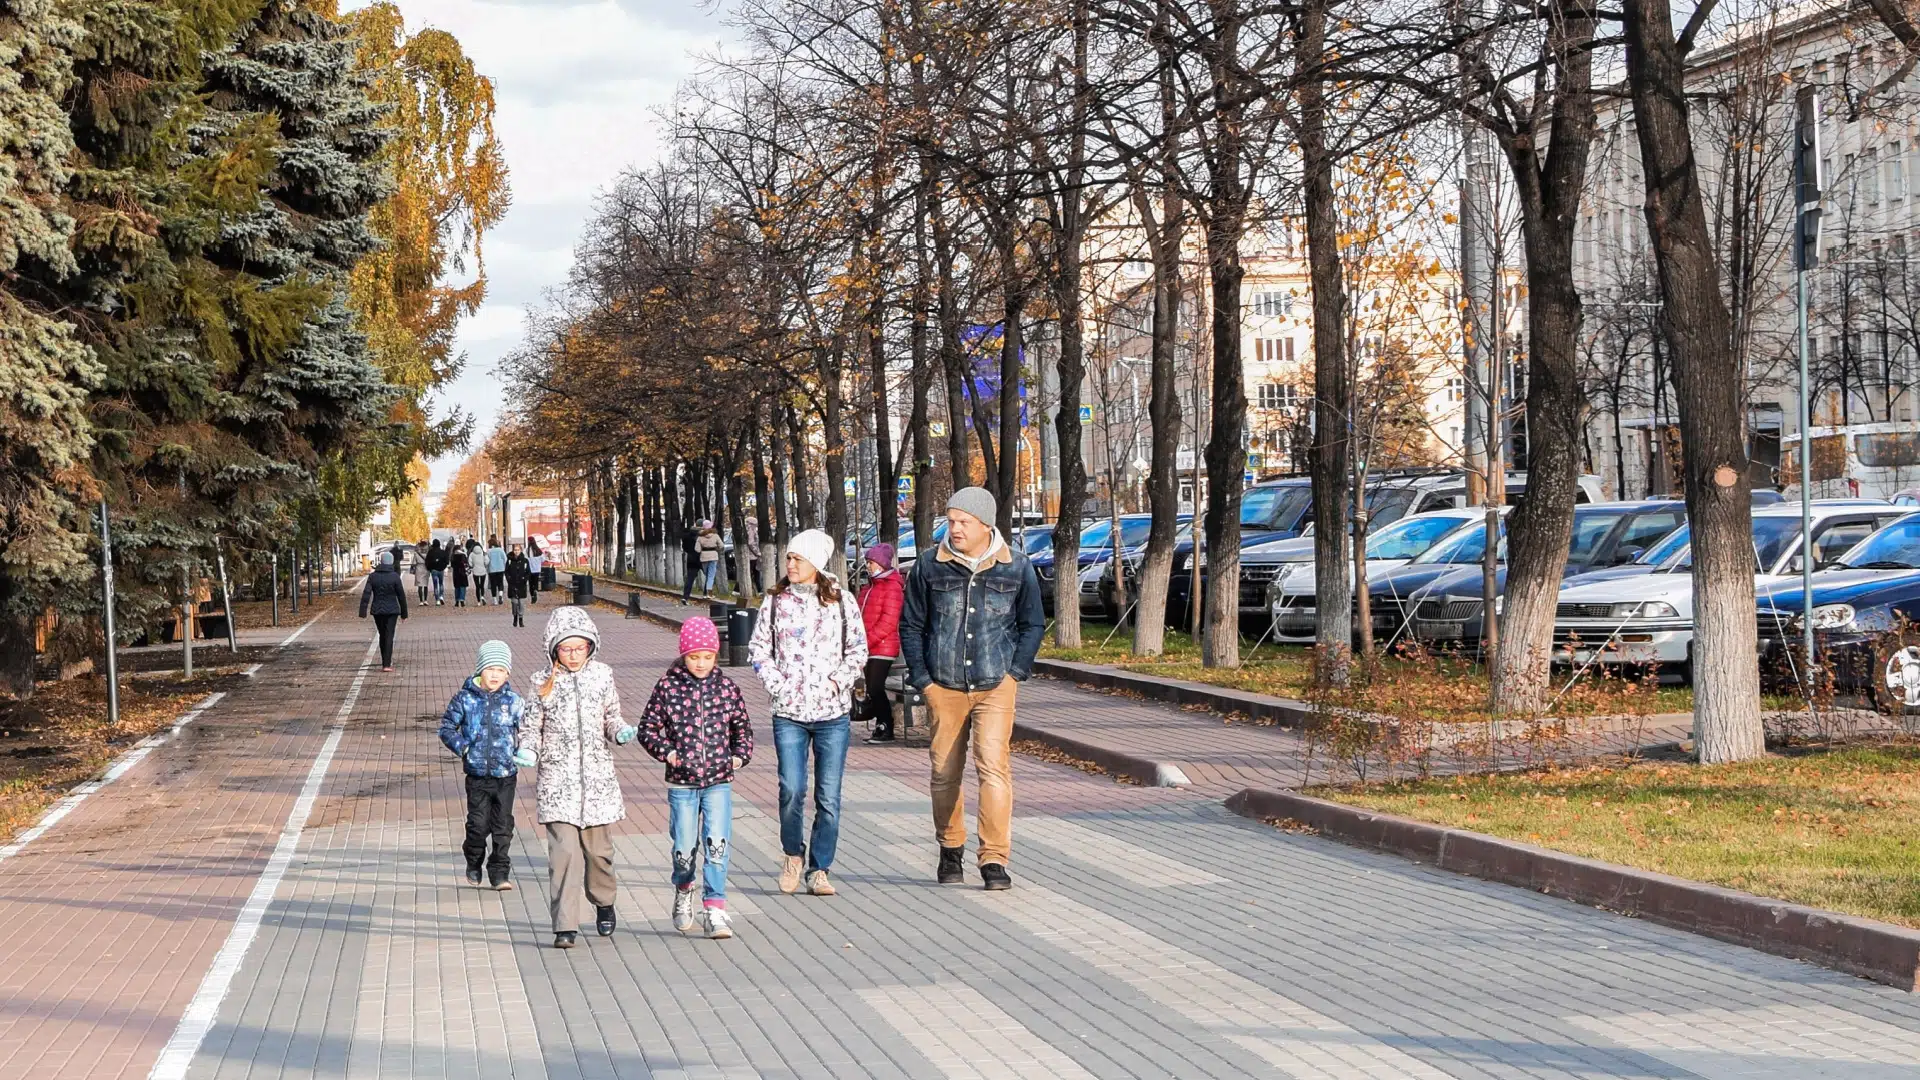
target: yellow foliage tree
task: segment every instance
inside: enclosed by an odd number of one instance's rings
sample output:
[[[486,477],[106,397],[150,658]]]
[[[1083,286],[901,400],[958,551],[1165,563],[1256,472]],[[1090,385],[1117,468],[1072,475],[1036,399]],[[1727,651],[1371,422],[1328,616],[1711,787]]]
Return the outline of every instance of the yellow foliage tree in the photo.
[[[406,467],[406,474],[412,485],[408,493],[394,502],[392,509],[392,528],[396,536],[410,540],[418,540],[427,538],[429,530],[428,520],[420,493],[429,480],[429,470],[424,460],[416,456]]]

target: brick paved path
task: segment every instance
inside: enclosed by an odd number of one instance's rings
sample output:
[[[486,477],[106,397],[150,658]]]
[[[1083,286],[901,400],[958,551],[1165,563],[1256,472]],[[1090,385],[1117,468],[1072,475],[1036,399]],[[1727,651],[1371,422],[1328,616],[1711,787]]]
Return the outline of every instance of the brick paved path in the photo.
[[[1138,788],[1019,758],[1014,892],[933,886],[923,751],[854,747],[835,899],[778,895],[771,739],[737,787],[732,901],[739,933],[725,943],[674,934],[668,919],[664,798],[659,769],[633,748],[619,755],[630,818],[616,829],[622,930],[567,953],[548,948],[544,854],[524,795],[515,855],[519,890],[501,895],[460,886],[458,767],[434,739],[437,716],[485,636],[513,642],[523,682],[537,654],[544,604],[516,631],[502,609],[429,609],[402,625],[396,674],[367,671],[369,625],[332,612],[234,692],[0,865],[0,1076],[707,1077],[1489,1077],[1920,1078],[1920,998],[1816,968],[1240,820],[1198,791]],[[673,650],[666,631],[595,610],[631,713]],[[1037,684],[1022,690],[1033,709],[1117,707],[1115,700]],[[764,699],[750,677],[741,681],[763,717]]]

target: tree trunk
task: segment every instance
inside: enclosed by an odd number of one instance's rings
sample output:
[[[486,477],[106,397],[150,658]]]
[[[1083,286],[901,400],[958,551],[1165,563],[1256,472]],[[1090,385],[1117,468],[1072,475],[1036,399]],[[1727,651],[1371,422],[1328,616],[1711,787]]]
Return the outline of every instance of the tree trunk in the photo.
[[[950,223],[946,215],[944,202],[935,191],[932,200],[932,228],[935,268],[937,272],[939,348],[947,402],[949,470],[953,489],[957,491],[972,484],[970,454],[967,441],[966,382],[969,375],[960,343],[961,319],[952,268],[954,249]],[[924,543],[916,538],[917,547]]]
[[[664,471],[664,490],[663,505],[665,528],[662,554],[665,584],[680,585],[678,576],[685,571],[683,554],[680,548],[684,526],[681,510],[680,461],[676,458],[669,458]]]
[[[791,455],[793,498],[799,530],[803,531],[816,527],[817,519],[813,488],[807,465],[807,441],[806,430],[800,415],[789,400],[785,406],[787,419],[786,430]]]
[[[22,602],[23,589],[12,574],[0,570],[0,683],[18,699],[24,700],[32,696],[35,684],[34,662],[36,654],[33,615],[16,609]]]
[[[848,524],[847,505],[844,493],[846,475],[843,428],[845,421],[844,392],[841,384],[844,341],[837,336],[830,348],[823,353],[821,376],[824,404],[822,419],[825,449],[826,512],[825,530],[835,543],[834,567],[827,568],[844,582],[849,580],[846,574],[844,552]]]
[[[1646,214],[1661,282],[1663,328],[1673,351],[1694,566],[1694,732],[1699,760],[1710,763],[1752,758],[1765,753],[1755,649],[1753,556],[1743,417],[1744,378],[1733,362],[1730,318],[1719,285],[1712,239],[1707,229],[1685,98],[1685,58],[1675,39],[1669,5],[1651,0],[1628,0],[1624,7],[1628,76],[1646,187]]]
[[[778,577],[772,571],[781,551],[773,546],[776,542],[772,521],[773,504],[776,498],[770,490],[765,449],[761,435],[760,409],[757,403],[748,417],[749,442],[755,489],[755,523],[761,551],[757,588],[763,592],[771,588]],[[742,548],[741,542],[736,539],[736,551]]]
[[[725,443],[726,451],[726,487],[729,525],[733,539],[733,579],[735,596],[743,603],[750,601],[756,591],[748,558],[746,519],[744,503],[744,484],[740,468],[745,451],[746,431],[742,430],[738,438]]]
[[[777,582],[784,572],[782,565],[785,549],[793,534],[791,506],[789,498],[787,468],[788,457],[784,445],[786,427],[783,412],[777,404],[769,404],[771,443],[770,447],[772,496],[775,531],[772,538],[776,548],[765,558],[776,566],[771,579]]]
[[[628,528],[634,514],[634,505],[630,497],[631,492],[630,473],[622,468],[615,476],[615,497],[614,502],[616,521],[613,554],[614,573],[624,573],[626,565],[627,539]]]
[[[897,505],[898,471],[893,453],[889,387],[883,332],[883,296],[876,282],[874,296],[868,307],[866,331],[868,353],[877,485],[873,497],[878,529],[878,540],[896,546],[899,537]]]
[[[1324,63],[1327,31],[1325,3],[1313,2],[1303,10],[1299,66],[1305,71],[1298,95],[1312,314],[1315,410],[1310,465],[1315,527],[1316,680],[1325,686],[1344,687],[1350,684],[1354,582],[1347,559],[1352,485],[1350,472],[1352,387],[1346,353],[1345,300],[1334,184],[1334,161],[1327,145],[1325,87],[1319,73]],[[1217,577],[1219,559],[1210,560]]]
[[[1150,348],[1149,402],[1150,437],[1147,499],[1151,525],[1139,573],[1133,645],[1133,655],[1155,656],[1164,652],[1168,594],[1178,529],[1177,453],[1182,429],[1182,414],[1176,384],[1176,349],[1181,299],[1181,239],[1185,230],[1185,207],[1176,182],[1181,146],[1174,46],[1166,30],[1169,17],[1167,0],[1160,0],[1155,33],[1163,147],[1158,162],[1161,184],[1161,206],[1156,214],[1146,186],[1136,184],[1135,205],[1146,228],[1153,278]],[[1118,489],[1109,492],[1117,517]]]
[[[1499,626],[1499,646],[1490,672],[1495,711],[1534,714],[1545,708],[1550,688],[1549,671],[1557,598],[1568,552],[1579,469],[1581,393],[1578,352],[1581,306],[1573,272],[1573,245],[1595,121],[1591,84],[1592,13],[1583,0],[1556,0],[1546,46],[1556,68],[1552,123],[1543,162],[1533,137],[1506,141],[1506,153],[1516,180],[1528,274],[1527,496],[1507,521],[1509,568]],[[1506,357],[1494,356],[1493,371],[1505,378]]]
[[[1063,647],[1078,647],[1081,641],[1078,577],[1058,572],[1062,567],[1078,567],[1079,527],[1085,501],[1086,475],[1082,453],[1081,390],[1085,375],[1081,246],[1084,229],[1084,195],[1087,118],[1091,95],[1087,72],[1090,24],[1087,0],[1074,0],[1072,10],[1074,45],[1074,98],[1071,142],[1060,206],[1059,229],[1053,271],[1053,296],[1060,342],[1057,363],[1059,395],[1054,423],[1059,457],[1060,497],[1053,536],[1056,642]],[[1115,565],[1116,582],[1124,582],[1124,567]]]
[[[1002,252],[1003,273],[1007,275],[1004,290],[1003,322],[999,365],[998,428],[997,525],[1010,544],[1013,538],[1012,523],[1023,490],[1019,480],[1022,434],[1021,366],[1024,342],[1024,313],[1027,301],[1027,285],[1018,262],[1015,239],[1010,226]]]

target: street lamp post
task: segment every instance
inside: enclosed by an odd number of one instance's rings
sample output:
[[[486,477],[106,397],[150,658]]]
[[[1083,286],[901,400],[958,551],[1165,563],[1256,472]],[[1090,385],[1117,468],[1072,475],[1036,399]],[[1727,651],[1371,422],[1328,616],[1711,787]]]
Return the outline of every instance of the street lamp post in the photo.
[[[1794,257],[1796,274],[1799,381],[1798,419],[1800,432],[1802,615],[1802,643],[1811,689],[1814,646],[1812,575],[1815,566],[1811,533],[1811,413],[1809,395],[1808,278],[1819,257],[1817,249],[1821,212],[1821,190],[1818,100],[1813,87],[1803,87],[1797,95],[1795,153],[1795,199],[1796,207]]]

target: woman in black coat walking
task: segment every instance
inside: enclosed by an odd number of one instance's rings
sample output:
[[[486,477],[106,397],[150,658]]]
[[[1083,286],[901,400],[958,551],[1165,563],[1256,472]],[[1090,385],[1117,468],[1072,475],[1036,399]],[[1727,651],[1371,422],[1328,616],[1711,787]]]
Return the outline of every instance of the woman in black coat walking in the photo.
[[[452,546],[449,558],[454,587],[456,607],[466,607],[466,596],[470,581],[470,566],[468,553],[464,547]]]
[[[360,617],[366,618],[371,611],[378,633],[383,672],[392,672],[392,657],[397,621],[407,618],[407,597],[403,579],[396,569],[393,552],[389,550],[381,556],[379,568],[370,576],[363,591],[359,612]]]

